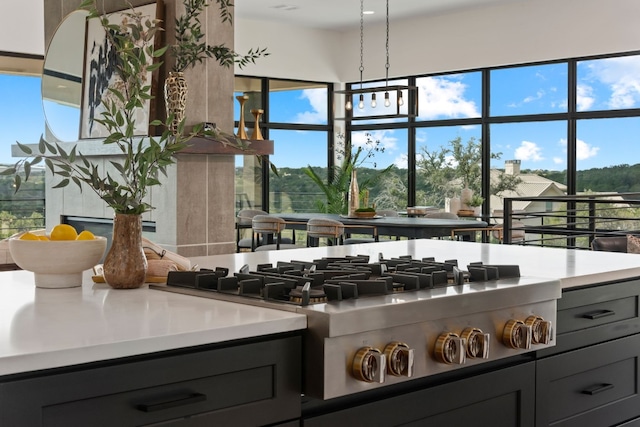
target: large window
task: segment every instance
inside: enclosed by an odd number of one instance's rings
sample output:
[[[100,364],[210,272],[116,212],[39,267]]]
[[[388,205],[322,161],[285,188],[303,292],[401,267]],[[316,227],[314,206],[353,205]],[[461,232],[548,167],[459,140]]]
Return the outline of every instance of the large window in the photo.
[[[638,140],[640,133],[640,117],[624,118],[592,119],[578,120],[577,125],[576,152],[577,168],[577,185],[578,192],[593,192],[597,191],[618,192],[640,192],[640,165],[638,161],[640,157],[640,145]]]
[[[329,115],[329,104],[330,84],[322,83],[246,77],[235,77],[235,96],[247,96],[244,118],[249,139],[256,123],[250,112],[251,109],[262,109],[264,113],[260,121],[261,132],[265,139],[274,140],[274,154],[259,159],[254,156],[236,156],[236,209],[251,208],[274,212],[307,212],[316,210],[316,200],[322,197],[321,191],[307,175],[303,169],[310,167],[325,179],[333,160],[329,155],[329,145],[333,142],[332,127]],[[235,118],[240,116],[239,103],[236,103]]]
[[[637,191],[636,177],[640,168],[637,157],[640,116],[640,86],[637,82],[640,56],[638,52],[597,58],[585,58],[501,67],[434,75],[407,77],[407,83],[418,87],[419,107],[418,117],[394,121],[393,130],[399,137],[401,129],[406,129],[406,141],[396,139],[397,146],[405,147],[407,200],[408,205],[436,205],[443,208],[447,197],[456,196],[465,185],[479,189],[486,198],[483,208],[485,214],[502,207],[502,198],[506,196],[544,196],[581,193],[585,191],[602,192]],[[466,183],[462,166],[470,157],[478,164],[473,173],[481,175],[480,182]],[[365,123],[353,121],[349,126],[352,132],[376,132],[381,125],[374,121]],[[467,148],[468,157],[456,159],[454,151]]]
[[[635,108],[640,107],[640,86],[637,81],[640,69],[640,56],[634,55],[581,61],[577,62],[577,111],[613,110]]]
[[[490,74],[491,82],[491,107],[490,116],[499,116],[526,115],[563,112],[567,112],[567,63],[555,63],[542,65],[513,67],[491,70]]]
[[[481,152],[480,148],[481,140],[480,126],[476,125],[468,126],[446,126],[422,128],[416,129],[416,167],[417,171],[415,205],[422,206],[434,206],[445,207],[446,198],[459,197],[463,186],[469,187],[480,194],[481,188],[481,169],[478,168],[470,173],[466,183],[459,177],[454,177],[454,171],[459,167],[461,162],[470,162],[479,163],[481,159]]]
[[[11,157],[11,146],[18,141],[22,143],[31,144],[37,143],[44,132],[44,118],[42,106],[41,87],[41,78],[37,77],[4,74],[0,74],[0,99],[4,100],[0,104],[0,142],[0,164],[13,164],[17,159]]]
[[[461,73],[417,78],[416,83],[418,90],[419,107],[418,120],[442,120],[460,118],[477,118],[481,116],[482,72]]]
[[[0,109],[0,165],[13,165],[18,159],[11,156],[11,146],[15,145],[16,141],[27,144],[36,144],[44,132],[44,121],[40,88],[42,79],[35,77],[6,74],[0,74]],[[44,173],[44,167],[33,169],[29,181],[22,184],[20,192],[16,193],[11,176],[0,176],[0,238],[5,238],[16,232],[26,229],[44,228],[44,194],[45,190]]]

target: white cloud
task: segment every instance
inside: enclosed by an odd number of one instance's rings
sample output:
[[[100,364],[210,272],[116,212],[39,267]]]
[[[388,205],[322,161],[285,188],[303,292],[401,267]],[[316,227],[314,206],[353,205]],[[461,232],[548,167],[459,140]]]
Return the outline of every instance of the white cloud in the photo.
[[[309,102],[312,109],[311,111],[301,112],[296,115],[295,123],[315,124],[320,123],[325,123],[327,115],[327,93],[326,89],[304,89],[301,94],[301,99],[307,99]]]
[[[522,141],[519,147],[515,149],[514,155],[516,159],[527,161],[541,161],[545,159],[542,157],[541,152],[542,150],[536,143],[528,141]]]
[[[591,86],[584,84],[577,84],[577,111],[583,111],[587,110],[594,104],[595,100],[593,96],[593,89]]]
[[[640,102],[640,58],[636,56],[630,56],[626,57],[622,57],[599,60],[591,62],[589,68],[592,74],[586,78],[595,79],[608,86],[611,91],[610,97],[607,103],[610,108],[628,108],[637,106]]]
[[[589,158],[594,157],[597,155],[600,149],[599,147],[595,147],[589,144],[582,140],[577,139],[576,144],[576,156],[577,160],[585,160]],[[559,142],[560,145],[564,147],[566,152],[567,143],[567,139],[561,139]]]
[[[529,96],[525,98],[524,97],[523,103],[527,103],[535,101],[543,98],[545,94],[546,93],[542,90],[538,90],[535,96]]]
[[[554,157],[553,160],[554,164],[562,164],[564,163],[564,159],[559,157]]]
[[[408,159],[406,154],[401,154],[401,155],[397,157],[393,160],[393,164],[397,167],[401,169],[408,169]]]
[[[600,148],[598,147],[594,147],[581,140],[578,139],[576,143],[576,158],[579,160],[584,160],[596,156]]]
[[[419,90],[422,96],[419,109],[420,117],[426,119],[442,118],[479,117],[480,115],[477,107],[474,102],[464,98],[464,92],[468,86],[459,81],[436,77],[421,78]]]

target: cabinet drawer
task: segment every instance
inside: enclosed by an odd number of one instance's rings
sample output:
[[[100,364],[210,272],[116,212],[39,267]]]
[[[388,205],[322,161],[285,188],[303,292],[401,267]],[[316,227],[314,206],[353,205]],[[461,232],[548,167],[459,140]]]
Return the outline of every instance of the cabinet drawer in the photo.
[[[627,296],[629,297],[576,307],[558,311],[557,328],[557,334],[561,334],[596,327],[598,326],[635,318],[638,317],[637,296]]]
[[[354,404],[354,400],[345,399],[342,403],[331,402],[328,406],[328,410],[335,410],[318,416],[314,413],[307,417],[303,410],[302,427],[350,426],[455,426],[528,427],[534,425],[534,398],[535,362],[528,362],[519,365],[507,367],[494,371],[398,395],[380,400]]]
[[[186,349],[169,353],[92,364],[72,369],[57,370],[25,378],[0,378],[0,426],[134,426],[173,422],[189,419],[188,425],[195,426],[224,425],[232,420],[234,426],[253,426],[292,420],[300,417],[301,369],[301,339],[299,335],[274,337]]]
[[[640,336],[631,336],[586,348],[569,352],[537,361],[536,390],[536,422],[538,426],[556,425],[565,427],[574,426],[586,427],[611,425],[640,415],[640,396],[637,392],[639,383]]]
[[[562,294],[562,298],[558,300],[558,309],[556,327],[556,346],[539,351],[538,356],[547,356],[635,334],[640,333],[640,315],[639,310],[640,280],[631,280],[627,281],[597,285],[586,288],[565,290]]]
[[[42,408],[43,427],[71,425],[69,424],[92,426],[141,425],[153,422],[179,419],[198,414],[204,414],[220,410],[272,399],[274,398],[274,370],[272,366],[266,366],[246,370],[151,388],[143,389],[68,403],[53,405]]]

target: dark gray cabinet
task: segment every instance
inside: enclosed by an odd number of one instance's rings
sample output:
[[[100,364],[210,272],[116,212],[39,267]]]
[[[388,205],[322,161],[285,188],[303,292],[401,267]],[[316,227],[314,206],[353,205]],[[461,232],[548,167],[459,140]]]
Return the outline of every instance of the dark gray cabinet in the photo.
[[[605,427],[626,423],[632,427],[640,416],[640,329],[639,306],[640,280],[631,280],[625,282],[605,284],[587,288],[565,291],[558,302],[557,339],[556,346],[539,352],[536,370],[536,426],[589,427]]]
[[[486,427],[519,427],[534,426],[535,387],[535,362],[525,363],[474,376],[385,399],[345,408],[314,417],[303,417],[302,423],[303,427],[318,427],[352,425],[393,426],[463,426]]]
[[[239,426],[251,426],[290,421],[300,417],[301,369],[301,339],[298,335],[258,340],[244,341],[224,346],[201,347],[148,358],[135,358],[107,364],[94,364],[76,369],[55,370],[48,373],[0,378],[0,426],[34,426],[135,426],[155,424],[190,426],[230,425]]]
[[[630,419],[640,416],[640,394],[638,394],[640,374],[640,335],[627,337],[550,357],[537,362],[537,385],[536,389],[537,425],[542,427],[550,425],[567,427],[612,426]]]

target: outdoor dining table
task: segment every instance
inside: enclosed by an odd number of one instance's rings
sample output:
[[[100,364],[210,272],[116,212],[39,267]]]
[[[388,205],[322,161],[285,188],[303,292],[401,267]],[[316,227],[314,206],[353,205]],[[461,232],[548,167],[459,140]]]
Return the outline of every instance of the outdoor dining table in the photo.
[[[296,229],[306,229],[305,223],[314,218],[321,218],[337,220],[343,223],[347,232],[356,233],[364,233],[355,229],[349,230],[350,225],[362,228],[370,227],[375,230],[375,236],[382,235],[405,237],[411,239],[442,237],[450,237],[453,230],[473,228],[483,228],[488,226],[487,222],[469,219],[449,219],[414,217],[390,217],[356,218],[336,214],[314,213],[277,213],[272,215],[291,223],[286,227]],[[474,232],[469,231],[469,235],[473,241]]]

